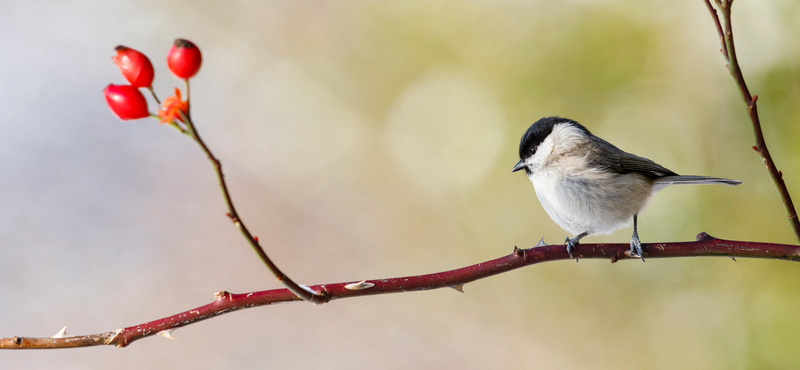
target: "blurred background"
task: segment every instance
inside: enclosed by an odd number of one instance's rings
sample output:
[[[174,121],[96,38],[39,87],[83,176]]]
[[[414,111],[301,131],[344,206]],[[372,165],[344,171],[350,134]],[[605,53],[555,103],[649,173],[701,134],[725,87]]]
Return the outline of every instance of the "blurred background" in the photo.
[[[658,194],[639,218],[643,242],[692,240],[702,230],[720,238],[796,244],[777,193],[753,146],[752,130],[737,89],[727,72],[712,20],[701,0],[447,1],[355,1],[87,2],[0,2],[0,336],[51,336],[66,324],[71,335],[104,332],[153,320],[209,303],[215,291],[243,292],[280,288],[229,222],[210,165],[193,142],[153,120],[120,122],[109,112],[101,92],[107,84],[125,82],[110,58],[121,43],[148,54],[156,68],[155,89],[165,98],[180,83],[169,74],[164,62],[174,37],[189,38],[201,47],[205,64],[192,82],[193,115],[208,144],[222,160],[239,212],[282,269],[299,282],[313,284],[430,273],[483,262],[544,240],[559,244],[567,235],[545,215],[525,174],[511,172],[521,134],[536,119],[555,114],[574,119],[624,150],[645,156],[679,173],[727,177],[745,181],[740,187],[671,187]],[[464,295],[450,289],[342,300],[320,306],[298,303],[248,309],[177,330],[173,340],[153,336],[122,349],[99,347],[73,350],[0,352],[2,367],[33,369],[148,368],[382,369],[591,368],[711,369],[788,368],[800,362],[799,264],[766,260],[689,258],[611,263],[605,260],[562,261],[533,266],[469,284]],[[786,1],[736,1],[734,8],[735,37],[741,64],[752,92],[757,94],[766,139],[793,195],[800,202],[800,43],[800,2]],[[629,242],[631,228],[585,242]]]

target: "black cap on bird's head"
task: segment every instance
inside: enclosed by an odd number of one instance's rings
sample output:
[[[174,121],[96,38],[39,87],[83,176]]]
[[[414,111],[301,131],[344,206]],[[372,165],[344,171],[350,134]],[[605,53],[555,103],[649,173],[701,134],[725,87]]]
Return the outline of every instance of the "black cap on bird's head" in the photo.
[[[523,135],[520,142],[519,151],[520,160],[511,171],[515,172],[525,168],[525,160],[534,154],[539,146],[553,130],[554,126],[561,123],[567,123],[577,127],[589,134],[588,130],[577,122],[570,119],[555,116],[541,118],[531,125]]]

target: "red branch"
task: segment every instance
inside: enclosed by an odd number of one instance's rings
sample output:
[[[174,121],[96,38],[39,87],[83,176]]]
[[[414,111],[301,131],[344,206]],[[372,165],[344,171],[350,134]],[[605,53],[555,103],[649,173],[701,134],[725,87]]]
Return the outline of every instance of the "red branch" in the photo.
[[[40,338],[24,337],[0,338],[0,349],[36,349],[82,347],[101,345],[112,345],[124,347],[137,340],[162,332],[168,333],[172,330],[220,315],[243,309],[283,302],[298,301],[302,300],[286,288],[248,293],[234,294],[224,291],[215,293],[215,302],[171,316],[146,323],[110,332],[92,335],[61,338]],[[318,285],[310,287],[316,291],[322,291],[331,299],[337,299],[380,294],[430,290],[449,287],[461,291],[464,284],[537,263],[570,259],[564,245],[547,245],[542,244],[530,249],[515,249],[513,253],[497,259],[449,271],[415,276]],[[763,258],[800,261],[800,246],[780,244],[722,240],[701,232],[696,241],[664,243],[643,244],[648,260],[655,258],[712,256]],[[608,259],[614,262],[629,258],[629,243],[613,244],[581,244],[572,252],[578,259]]]
[[[731,20],[731,11],[733,0],[715,0],[717,6],[722,14],[724,22],[724,31],[717,12],[708,0],[704,0],[715,24],[722,46],[722,52],[728,64],[729,71],[736,83],[747,109],[753,127],[756,143],[753,148],[759,154],[779,193],[785,208],[789,221],[798,240],[800,241],[800,221],[785,183],[781,171],[777,169],[766,144],[763,134],[756,104],[758,97],[750,93],[739,65],[734,44]]]

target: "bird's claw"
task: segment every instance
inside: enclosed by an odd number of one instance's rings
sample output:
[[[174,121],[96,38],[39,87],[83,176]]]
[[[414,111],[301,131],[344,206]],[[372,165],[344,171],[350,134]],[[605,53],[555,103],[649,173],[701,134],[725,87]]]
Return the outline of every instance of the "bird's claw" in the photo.
[[[637,233],[633,233],[630,244],[631,250],[630,248],[630,253],[631,257],[640,257],[643,262],[645,261],[643,256],[644,254],[642,246]]]
[[[573,258],[571,251],[576,248],[579,243],[579,242],[578,238],[574,238],[570,239],[569,237],[565,238],[565,242],[566,249],[570,259],[574,259]]]

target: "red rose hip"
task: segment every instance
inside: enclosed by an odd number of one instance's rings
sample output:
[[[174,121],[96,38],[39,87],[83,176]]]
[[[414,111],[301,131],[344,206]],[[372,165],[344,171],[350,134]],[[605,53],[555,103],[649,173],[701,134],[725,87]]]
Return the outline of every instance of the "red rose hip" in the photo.
[[[200,69],[202,58],[199,48],[193,42],[183,39],[176,39],[167,57],[167,64],[171,73],[180,79],[186,80],[194,76]]]
[[[117,85],[109,84],[104,91],[104,94],[109,107],[114,114],[121,120],[129,120],[143,118],[149,116],[147,103],[143,95],[136,87],[127,85]]]
[[[151,87],[154,76],[154,70],[152,65],[148,58],[140,52],[134,49],[120,45],[115,48],[117,55],[111,58],[119,68],[123,76],[132,86],[137,88],[144,87]]]

